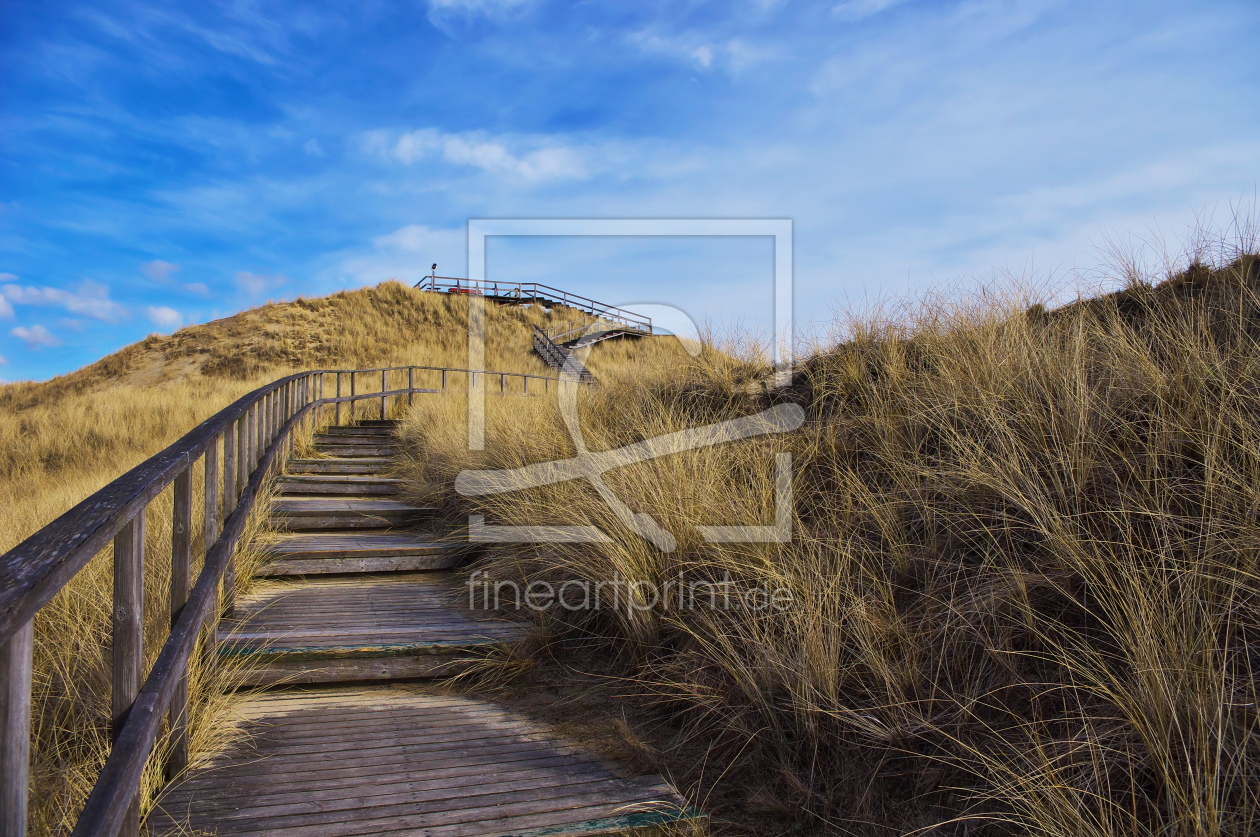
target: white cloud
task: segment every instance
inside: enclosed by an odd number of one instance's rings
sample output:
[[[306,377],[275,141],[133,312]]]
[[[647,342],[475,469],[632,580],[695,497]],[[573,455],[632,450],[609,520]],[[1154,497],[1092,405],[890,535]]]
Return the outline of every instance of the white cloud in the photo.
[[[234,283],[238,289],[252,296],[260,296],[270,289],[280,286],[288,281],[287,277],[281,275],[271,276],[245,271],[238,271],[234,277]]]
[[[481,132],[459,133],[445,133],[432,128],[426,128],[403,134],[389,151],[394,158],[407,165],[429,158],[436,158],[445,162],[479,168],[489,173],[513,176],[528,182],[555,179],[580,179],[589,176],[581,154],[571,147],[553,143],[547,138],[492,138]],[[382,138],[377,135],[370,137],[372,144],[378,144]],[[510,145],[527,147],[512,150]]]
[[[60,341],[45,328],[41,325],[35,325],[30,328],[16,327],[10,331],[10,335],[23,340],[29,349],[36,350],[42,347],[53,347],[61,345]]]
[[[13,307],[3,295],[0,295],[0,319],[12,319],[15,315]]]
[[[164,283],[170,280],[171,275],[178,272],[182,269],[180,265],[159,259],[148,262],[141,267],[141,272],[150,279],[156,282]]]
[[[435,238],[448,235],[449,231],[442,230],[436,231],[424,226],[412,224],[404,227],[392,233],[373,238],[373,244],[380,249],[392,249],[410,252],[420,251],[425,245]]]
[[[700,70],[723,68],[734,74],[774,57],[775,50],[765,47],[755,47],[738,38],[731,39],[723,43],[704,38],[694,33],[670,35],[645,30],[628,35],[630,43],[646,53],[660,55],[682,61]]]
[[[861,20],[903,3],[908,0],[848,0],[833,7],[832,13],[842,19],[853,21]]]
[[[209,295],[209,289],[207,285],[203,283],[188,283],[184,285],[185,290],[202,295]]]
[[[482,16],[495,20],[501,20],[515,15],[533,5],[533,0],[429,0],[430,20],[436,24],[445,19],[454,16],[461,16],[465,17]]]
[[[88,316],[107,322],[116,322],[127,314],[126,309],[109,299],[109,287],[85,278],[74,292],[59,288],[23,286],[13,284],[3,285],[3,296],[11,303],[39,306],[54,306],[61,307],[72,313]]]
[[[303,149],[306,154],[313,157],[324,157],[325,153],[319,144],[318,141],[312,138],[307,141],[303,146]]]
[[[0,355],[0,365],[7,365],[8,363],[7,359]]]
[[[173,331],[179,328],[183,323],[183,316],[174,309],[164,306],[149,306],[144,310],[147,316],[153,324],[162,329]]]

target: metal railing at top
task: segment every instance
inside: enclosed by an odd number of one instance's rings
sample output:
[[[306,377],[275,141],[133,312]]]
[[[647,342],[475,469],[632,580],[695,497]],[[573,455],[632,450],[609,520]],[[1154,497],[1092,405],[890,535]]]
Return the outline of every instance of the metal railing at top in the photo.
[[[543,330],[547,337],[556,343],[566,343],[580,338],[588,334],[592,334],[598,336],[602,333],[620,334],[625,333],[624,326],[603,316],[591,316],[578,321],[571,321],[553,326]]]
[[[450,277],[427,276],[414,286],[423,291],[478,295],[499,299],[509,299],[522,302],[540,302],[565,305],[611,321],[633,332],[649,335],[653,334],[651,318],[579,295],[537,283],[503,282],[484,281],[478,282]]]
[[[358,402],[379,399],[382,418],[388,415],[387,399],[444,391],[450,374],[463,374],[470,389],[477,389],[479,377],[498,378],[500,392],[506,393],[509,379],[520,379],[527,395],[532,381],[543,381],[544,392],[560,378],[444,367],[409,366],[348,370],[318,370],[287,376],[244,396],[0,556],[0,818],[1,837],[26,834],[31,726],[34,615],[105,547],[113,542],[112,683],[111,705],[112,749],[73,831],[74,837],[135,837],[139,830],[139,786],[164,720],[169,720],[168,777],[185,769],[188,759],[188,663],[204,630],[208,651],[213,652],[215,621],[233,610],[235,549],[260,490],[301,424],[317,420],[316,410],[333,405],[337,424],[344,404],[353,416]],[[172,486],[170,631],[154,663],[145,677],[143,624],[146,509],[168,486]],[[193,465],[203,461],[203,566],[194,584],[191,577],[193,537]],[[440,372],[441,389],[415,387],[416,372]],[[356,393],[359,378],[380,373],[381,389]],[[406,372],[406,388],[388,389],[388,374]],[[331,383],[334,394],[325,398],[325,385]],[[349,395],[342,395],[342,380],[348,381]]]

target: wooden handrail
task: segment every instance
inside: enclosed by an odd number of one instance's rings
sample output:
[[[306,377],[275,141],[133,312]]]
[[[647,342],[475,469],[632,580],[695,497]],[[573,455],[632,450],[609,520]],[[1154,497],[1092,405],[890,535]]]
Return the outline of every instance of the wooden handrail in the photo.
[[[173,745],[168,775],[187,764],[187,667],[197,639],[212,614],[231,613],[235,548],[264,481],[276,465],[296,428],[320,407],[380,398],[384,416],[387,398],[444,391],[449,373],[465,373],[474,388],[477,374],[500,376],[500,391],[505,391],[507,378],[520,378],[527,394],[530,380],[563,381],[557,377],[428,366],[401,366],[370,369],[323,369],[289,375],[243,396],[164,449],[98,491],[0,557],[0,747],[0,836],[25,834],[28,790],[33,618],[109,541],[114,539],[113,746],[73,834],[134,837],[139,829],[138,788],[164,717],[170,714]],[[144,515],[148,504],[170,484],[174,484],[172,529],[171,630],[152,668],[141,686],[143,569],[145,560]],[[191,467],[205,457],[205,559],[196,583],[188,589],[192,517]],[[364,373],[382,374],[382,391],[323,398],[323,379],[328,374],[357,376]],[[442,371],[442,390],[413,387],[415,370]],[[407,388],[386,390],[387,372],[408,370]],[[223,530],[218,527],[220,463],[223,483]]]

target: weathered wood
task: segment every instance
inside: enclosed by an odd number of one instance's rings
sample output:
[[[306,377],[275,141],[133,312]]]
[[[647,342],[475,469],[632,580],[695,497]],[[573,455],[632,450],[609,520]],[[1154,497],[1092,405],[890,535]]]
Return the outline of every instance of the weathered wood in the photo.
[[[317,443],[314,447],[317,452],[330,454],[345,458],[367,457],[371,458],[384,457],[393,457],[397,452],[397,448],[391,445],[370,445],[340,444],[334,445]]]
[[[170,612],[172,629],[187,601],[191,586],[192,498],[191,481],[191,469],[187,469],[173,482],[172,547],[172,561],[170,579]],[[180,678],[173,695],[169,713],[171,748],[166,768],[168,778],[179,774],[188,764],[188,715],[189,685],[186,671]]]
[[[306,475],[282,477],[276,482],[280,493],[286,495],[337,495],[360,496],[385,496],[399,494],[399,480],[360,475],[332,475],[328,476]]]
[[[255,698],[245,703],[239,743],[163,793],[150,824],[157,836],[184,827],[226,834],[340,835],[409,830],[437,837],[477,837],[534,832],[560,835],[610,833],[695,816],[674,790],[654,775],[633,779],[616,775],[596,757],[572,747],[525,720],[480,701],[377,690],[338,690],[278,704]],[[347,709],[361,710],[384,703],[386,707],[365,751],[355,747],[353,729],[339,719]],[[306,722],[298,726],[289,722],[298,716]]]
[[[395,466],[391,458],[376,458],[365,457],[350,459],[290,459],[287,463],[287,469],[290,473],[301,474],[329,474],[364,475],[388,473]]]
[[[203,532],[204,554],[208,555],[213,545],[219,537],[219,515],[220,479],[218,453],[219,448],[217,438],[206,449],[204,460],[204,499]],[[206,637],[204,651],[207,661],[212,664],[216,657],[214,632],[212,629]],[[221,609],[221,601],[216,588],[214,612],[217,616]]]
[[[236,425],[230,425],[224,434],[223,505],[223,515],[225,519],[231,515],[237,506],[238,444],[239,436]],[[220,597],[220,609],[222,613],[230,615],[234,611],[235,597],[235,585],[234,562],[229,559]],[[229,554],[233,551],[229,547]]]
[[[215,592],[225,574],[232,545],[240,537],[260,486],[264,470],[260,469],[247,485],[236,510],[226,518],[221,537],[207,553],[203,568],[186,604],[152,668],[150,674],[128,714],[127,720],[81,813],[72,837],[112,837],[119,834],[166,710],[170,703],[179,677],[186,669],[201,629],[217,600]],[[264,466],[269,466],[277,453],[273,446],[263,459]]]
[[[31,724],[33,622],[28,622],[17,630],[6,643],[0,646],[0,673],[3,677],[3,684],[0,688],[0,813],[0,837],[25,837],[27,831]]]
[[[281,386],[290,376],[246,395],[191,430],[176,442],[96,492],[0,557],[0,642],[4,642],[42,606],[95,555],[107,546],[122,525],[163,490],[188,464],[201,456],[206,446],[263,393]]]
[[[339,498],[304,498],[286,497],[275,501],[272,510],[272,522],[294,531],[304,531],[343,528],[360,529],[376,529],[411,525],[433,515],[437,509],[430,507],[418,507],[385,499],[349,497]]]
[[[113,571],[111,734],[116,742],[140,689],[143,672],[143,578],[145,535],[145,511],[141,511],[119,531],[114,540]],[[139,794],[133,794],[127,807],[118,833],[124,837],[133,837],[139,833]]]
[[[338,400],[341,396],[341,372],[336,373],[335,395]],[[341,403],[339,399],[335,405],[335,424],[340,425],[341,421]]]
[[[382,395],[380,401],[380,405],[381,419],[388,419],[387,408],[387,399],[384,394],[387,390],[387,374],[386,370],[381,370],[381,389]]]
[[[407,372],[408,404],[409,407],[413,405],[414,391],[414,367],[408,367]]]

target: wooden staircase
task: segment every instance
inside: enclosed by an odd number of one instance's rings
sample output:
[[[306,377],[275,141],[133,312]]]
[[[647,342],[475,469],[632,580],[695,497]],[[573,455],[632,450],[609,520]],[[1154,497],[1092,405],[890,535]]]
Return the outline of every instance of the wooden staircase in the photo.
[[[396,449],[391,421],[332,428],[316,438],[316,450],[326,458],[291,460],[269,519],[277,533],[255,588],[221,624],[217,634],[219,658],[244,664],[243,685],[271,689],[234,707],[243,731],[225,750],[166,787],[149,819],[150,834],[277,835],[303,837],[360,834],[407,834],[431,837],[494,837],[498,835],[588,835],[622,833],[698,815],[660,777],[625,778],[619,769],[573,747],[524,718],[490,703],[411,686],[403,690],[387,681],[425,681],[465,672],[487,654],[524,638],[525,626],[479,609],[452,571],[466,550],[434,532],[433,509],[398,501],[398,481],[390,476]]]

